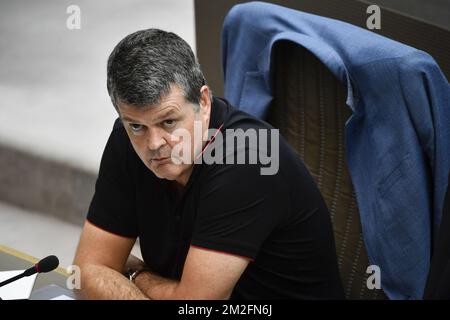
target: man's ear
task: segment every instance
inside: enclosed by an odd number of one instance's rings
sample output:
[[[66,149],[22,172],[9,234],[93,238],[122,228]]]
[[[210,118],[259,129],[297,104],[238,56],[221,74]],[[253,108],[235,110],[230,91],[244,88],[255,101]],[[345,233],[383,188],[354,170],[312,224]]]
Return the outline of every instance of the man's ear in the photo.
[[[210,90],[208,86],[207,85],[203,85],[200,90],[201,94],[200,101],[200,111],[203,113],[209,113],[212,101],[211,102],[210,95]]]

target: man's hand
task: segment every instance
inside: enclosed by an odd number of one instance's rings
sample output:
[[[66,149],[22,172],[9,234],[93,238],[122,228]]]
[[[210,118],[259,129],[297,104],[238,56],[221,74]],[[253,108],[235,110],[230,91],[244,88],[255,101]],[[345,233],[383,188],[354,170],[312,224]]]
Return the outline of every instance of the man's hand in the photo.
[[[150,272],[141,272],[135,280],[136,286],[151,299],[163,300],[164,299],[172,300],[193,299],[227,299],[229,298],[236,283],[249,263],[249,259],[242,257],[216,251],[191,246],[186,259],[181,280],[180,282],[164,278]]]
[[[82,297],[90,299],[163,299],[177,300],[186,299],[228,299],[236,283],[248,265],[250,259],[221,252],[191,246],[186,259],[181,280],[177,281],[165,278],[150,272],[142,272],[136,278],[134,284],[122,275],[129,268],[136,270],[144,266],[144,262],[129,253],[136,239],[125,238],[107,232],[86,221],[82,234],[74,263],[80,267],[81,275]]]

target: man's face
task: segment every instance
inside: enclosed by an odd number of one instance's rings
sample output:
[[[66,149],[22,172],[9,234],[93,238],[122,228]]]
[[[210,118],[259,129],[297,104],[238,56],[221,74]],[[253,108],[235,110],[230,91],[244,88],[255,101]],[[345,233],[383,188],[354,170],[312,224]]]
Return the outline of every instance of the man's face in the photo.
[[[208,129],[211,103],[207,86],[203,86],[201,90],[202,95],[199,110],[195,112],[193,103],[187,102],[180,87],[173,85],[169,94],[162,98],[160,104],[143,108],[139,108],[119,102],[118,107],[119,113],[127,133],[135,151],[143,162],[157,177],[176,181],[183,185],[186,184],[192,171],[195,153],[202,148],[202,141],[194,141],[194,121],[200,121],[202,128],[201,134],[203,137]],[[190,151],[189,163],[174,164],[171,157],[173,148],[178,145],[178,149],[181,149],[179,143],[189,146]],[[181,137],[176,134],[177,129],[183,129],[189,133],[190,139]],[[184,156],[181,152],[179,156]]]

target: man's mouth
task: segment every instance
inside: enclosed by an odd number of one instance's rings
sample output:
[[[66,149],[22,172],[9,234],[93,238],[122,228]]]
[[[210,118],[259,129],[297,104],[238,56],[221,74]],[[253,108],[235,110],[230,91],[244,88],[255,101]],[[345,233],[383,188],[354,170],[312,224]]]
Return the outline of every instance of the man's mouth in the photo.
[[[158,157],[160,158],[156,157],[151,159],[153,161],[162,161],[168,159],[170,159],[170,157]]]

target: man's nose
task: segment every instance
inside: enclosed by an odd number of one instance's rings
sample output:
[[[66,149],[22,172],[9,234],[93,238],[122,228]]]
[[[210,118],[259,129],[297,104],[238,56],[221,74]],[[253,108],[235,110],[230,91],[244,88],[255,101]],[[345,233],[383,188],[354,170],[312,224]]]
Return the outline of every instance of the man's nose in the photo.
[[[149,150],[156,151],[160,149],[166,142],[164,135],[161,129],[159,128],[152,128],[148,130],[147,142],[147,146]]]

